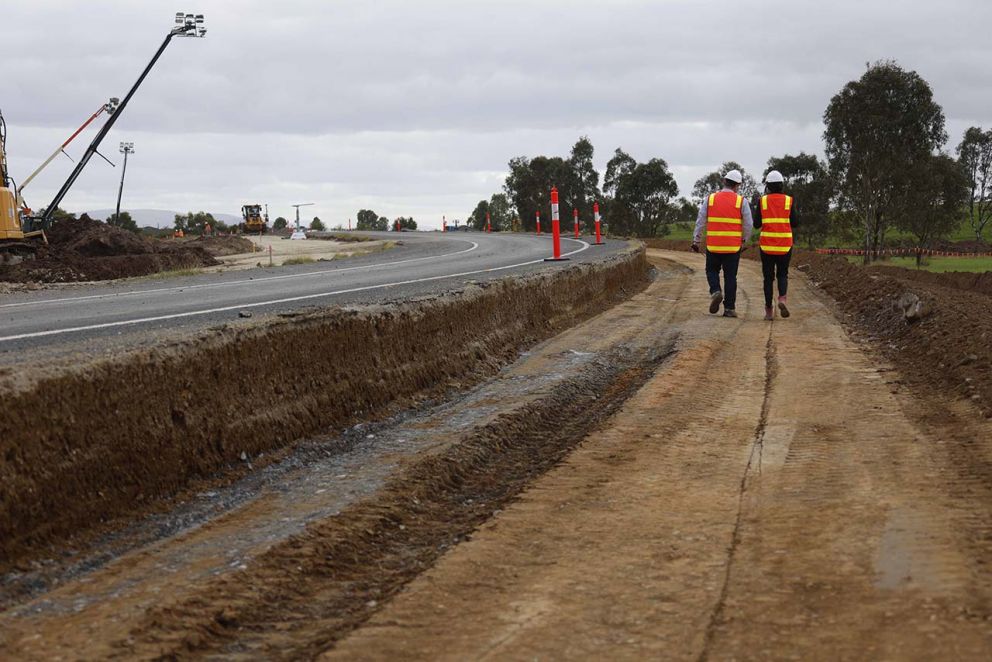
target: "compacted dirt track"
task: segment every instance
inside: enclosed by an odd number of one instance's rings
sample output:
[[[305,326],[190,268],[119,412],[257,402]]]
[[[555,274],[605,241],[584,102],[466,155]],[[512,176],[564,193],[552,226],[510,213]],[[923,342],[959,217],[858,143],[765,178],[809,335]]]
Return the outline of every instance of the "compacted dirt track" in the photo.
[[[514,506],[499,514],[327,655],[325,659],[550,659],[554,658],[645,659],[987,659],[992,652],[990,564],[992,560],[992,474],[989,470],[992,424],[962,404],[926,420],[933,407],[887,385],[888,369],[878,367],[846,335],[829,310],[800,279],[794,279],[792,319],[762,322],[757,265],[742,265],[745,317],[739,320],[705,317],[706,293],[701,273],[694,276],[684,296],[670,303],[658,287],[645,294],[680,327],[679,350],[602,430],[590,436],[565,462],[533,484]],[[701,258],[667,252],[665,256],[700,270]]]
[[[188,658],[461,659],[988,659],[992,650],[992,425],[970,403],[922,399],[900,386],[896,373],[847,337],[827,302],[796,274],[791,319],[763,322],[758,264],[742,263],[741,320],[709,316],[701,257],[655,250],[659,276],[645,292],[542,344],[465,399],[375,432],[380,449],[296,468],[255,499],[184,534],[147,546],[0,614],[0,659]]]

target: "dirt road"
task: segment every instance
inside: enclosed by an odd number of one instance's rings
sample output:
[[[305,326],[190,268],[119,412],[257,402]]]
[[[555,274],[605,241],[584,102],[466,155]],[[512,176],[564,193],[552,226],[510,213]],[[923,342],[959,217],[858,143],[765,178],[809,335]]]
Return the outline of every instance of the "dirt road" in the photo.
[[[589,437],[564,463],[535,483],[513,507],[500,514],[332,651],[325,659],[620,659],[987,659],[992,652],[990,613],[990,450],[992,426],[967,411],[949,410],[930,426],[920,420],[933,408],[887,386],[888,373],[849,340],[828,309],[802,281],[793,284],[794,317],[769,324],[762,321],[757,265],[745,264],[743,321],[704,317],[706,287],[698,274],[678,302],[666,302],[664,286],[649,292],[660,314],[674,307],[673,322],[682,326],[678,354],[628,403],[607,428]],[[701,260],[689,256],[665,254],[699,269]]]
[[[298,469],[259,498],[188,533],[139,549],[0,615],[0,659],[191,657],[369,659],[987,659],[992,653],[992,445],[992,424],[965,404],[922,399],[898,386],[896,374],[848,338],[826,303],[799,278],[794,279],[792,319],[762,322],[758,264],[742,264],[741,320],[709,317],[701,259],[690,254],[653,252],[660,276],[645,292],[536,348],[467,399],[394,426],[396,444],[385,457],[340,467]],[[325,473],[306,499],[321,503],[314,510],[289,488],[317,470]],[[271,523],[311,522],[305,532],[286,539]],[[350,482],[364,470],[377,477]]]

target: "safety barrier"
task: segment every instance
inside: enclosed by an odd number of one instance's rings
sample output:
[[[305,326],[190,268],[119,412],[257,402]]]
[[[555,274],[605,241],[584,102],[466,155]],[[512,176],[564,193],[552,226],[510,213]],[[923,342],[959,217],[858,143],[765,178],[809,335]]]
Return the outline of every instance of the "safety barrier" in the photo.
[[[927,249],[914,248],[910,249],[886,249],[875,251],[869,251],[872,255],[889,257],[896,256],[914,256],[918,255],[937,257],[992,257],[992,252],[969,252],[941,251],[933,249]],[[863,249],[851,249],[822,248],[814,250],[816,253],[830,255],[843,255],[862,256],[869,252]]]

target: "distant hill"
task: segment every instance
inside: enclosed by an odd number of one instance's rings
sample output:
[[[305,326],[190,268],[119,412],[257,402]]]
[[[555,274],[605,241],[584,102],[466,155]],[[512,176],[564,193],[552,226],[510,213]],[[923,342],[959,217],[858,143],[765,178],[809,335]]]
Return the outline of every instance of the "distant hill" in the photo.
[[[132,217],[139,226],[149,226],[161,228],[172,227],[174,223],[174,217],[179,212],[167,210],[143,209],[121,209],[130,213]],[[82,212],[95,219],[105,220],[114,214],[115,209],[101,209]],[[239,223],[243,220],[238,215],[210,212],[216,218],[228,224]],[[195,212],[201,210],[190,210]]]

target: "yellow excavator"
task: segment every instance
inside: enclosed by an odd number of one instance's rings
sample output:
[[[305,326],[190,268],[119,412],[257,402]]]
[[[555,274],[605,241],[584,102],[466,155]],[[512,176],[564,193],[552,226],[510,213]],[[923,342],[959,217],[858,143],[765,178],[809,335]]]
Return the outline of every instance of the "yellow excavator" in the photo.
[[[18,192],[9,174],[6,158],[6,127],[2,114],[0,114],[0,263],[15,262],[35,254],[37,247],[33,240],[38,239],[45,241],[44,231],[39,230],[25,232],[22,226],[21,214],[18,203]]]
[[[269,218],[268,217],[267,206],[263,217],[261,205],[254,204],[242,206],[242,210],[244,222],[244,231],[247,233],[263,233],[267,231]]]

